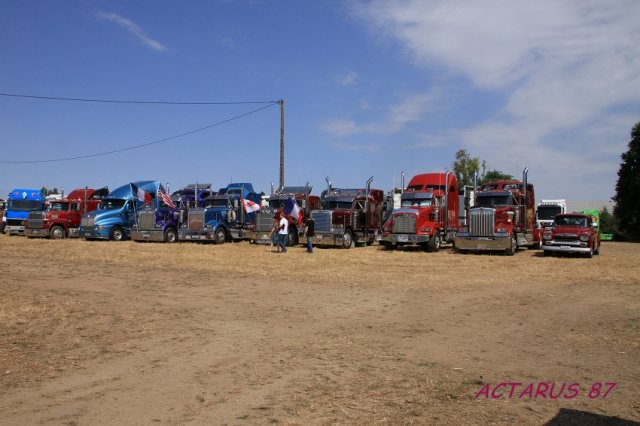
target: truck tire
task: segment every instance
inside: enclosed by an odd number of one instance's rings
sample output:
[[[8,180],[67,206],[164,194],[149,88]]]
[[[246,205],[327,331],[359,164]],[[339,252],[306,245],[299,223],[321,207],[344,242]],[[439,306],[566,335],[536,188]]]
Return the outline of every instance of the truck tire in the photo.
[[[543,250],[543,254],[545,257],[549,257],[553,256],[553,252],[552,252],[549,250]]]
[[[511,237],[511,246],[506,250],[506,254],[509,256],[513,256],[517,250],[518,249],[517,244],[517,240],[514,232]]]
[[[123,241],[125,238],[125,233],[122,227],[118,226],[114,226],[110,234],[110,239],[116,241]]]
[[[226,241],[226,232],[224,228],[220,227],[215,231],[215,235],[214,240],[215,244],[224,244]]]
[[[441,235],[439,231],[436,231],[432,237],[427,241],[426,246],[426,251],[429,252],[438,252],[441,246],[442,242]]]
[[[595,247],[594,254],[595,255],[599,255],[600,253],[600,247],[599,245],[596,249]]]
[[[291,247],[297,245],[298,243],[297,234],[297,230],[294,228],[289,228],[287,236],[287,247]]]
[[[49,234],[51,239],[61,239],[65,238],[65,230],[61,227],[63,226],[55,225],[50,229],[50,233]]]
[[[164,238],[164,242],[169,243],[174,243],[178,241],[178,236],[177,231],[173,228],[169,228],[165,231]]]
[[[342,238],[342,248],[347,249],[351,248],[354,244],[353,239],[353,235],[351,231],[347,230],[344,234]]]

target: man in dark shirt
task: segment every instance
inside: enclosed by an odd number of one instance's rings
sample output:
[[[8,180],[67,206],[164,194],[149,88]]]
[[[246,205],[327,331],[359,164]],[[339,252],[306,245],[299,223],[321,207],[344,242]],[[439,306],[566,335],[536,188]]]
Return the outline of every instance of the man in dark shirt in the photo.
[[[312,240],[315,233],[315,229],[314,231],[315,223],[313,217],[309,217],[306,222],[306,226],[305,235],[307,239],[307,252],[312,254],[313,250]]]

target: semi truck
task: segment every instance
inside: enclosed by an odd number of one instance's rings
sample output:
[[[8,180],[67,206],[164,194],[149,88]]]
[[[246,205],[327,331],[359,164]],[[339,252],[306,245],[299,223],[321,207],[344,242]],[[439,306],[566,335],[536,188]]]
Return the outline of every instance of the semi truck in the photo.
[[[31,211],[28,216],[25,233],[29,238],[40,237],[47,237],[53,239],[61,239],[67,237],[80,237],[79,233],[82,215],[92,211],[96,210],[101,201],[108,193],[107,187],[99,189],[92,189],[86,188],[73,190],[65,197],[47,201],[45,211]]]
[[[490,182],[483,184],[480,190],[476,191],[477,186],[476,181],[478,176],[474,176],[474,182],[475,206],[470,208],[467,215],[467,224],[460,227],[454,239],[454,247],[457,252],[476,251],[501,251],[513,256],[519,247],[533,247],[540,243],[534,238],[535,222],[534,214],[535,204],[534,186],[527,181],[528,168],[524,168],[522,181],[506,181]]]
[[[458,226],[459,206],[460,202],[458,186],[456,175],[449,171],[445,173],[428,173],[416,175],[412,178],[400,197],[400,208],[394,209],[390,216],[384,224],[381,244],[388,248],[407,245],[417,245],[430,252],[435,252],[439,250],[443,241],[452,242]]]
[[[306,221],[309,216],[311,211],[320,209],[320,197],[316,195],[311,195],[312,187],[307,184],[304,186],[286,186],[272,191],[268,199],[268,205],[255,212],[255,225],[253,231],[247,232],[247,237],[254,243],[270,243],[271,239],[269,235],[272,229],[274,216],[280,217],[284,215],[289,224],[288,229],[287,246],[297,245],[301,235],[304,235]],[[296,204],[301,212],[295,217],[286,212],[286,206],[291,198]]]
[[[173,193],[168,201],[161,196],[155,196],[153,204],[145,204],[141,210],[137,211],[137,219],[130,236],[133,241],[149,241],[173,243],[178,241],[179,229],[187,220],[187,215],[190,206],[201,206],[203,199],[213,194],[212,184],[191,184],[180,190]],[[159,184],[158,195],[164,193],[168,198],[168,192]]]
[[[553,225],[553,219],[556,215],[566,213],[567,211],[567,206],[566,199],[543,199],[538,204],[536,214],[536,219],[538,228],[543,229]]]
[[[9,235],[24,235],[29,212],[42,211],[44,208],[45,199],[40,189],[15,189],[10,192],[5,213],[5,232]]]
[[[251,183],[231,183],[220,189],[217,194],[208,196],[202,200],[202,206],[189,208],[186,222],[179,228],[179,239],[186,241],[207,241],[222,244],[228,241],[247,239],[250,232],[254,230],[255,224],[255,212],[246,213],[242,200],[260,205],[261,195],[255,192]]]
[[[159,181],[137,181],[117,188],[109,193],[106,197],[102,199],[97,209],[82,216],[81,223],[80,235],[87,240],[94,240],[98,239],[120,241],[129,238],[133,226],[136,220],[136,212],[144,208],[145,200],[140,200],[140,192],[148,195],[152,201],[158,191]],[[133,193],[132,184],[138,189],[139,193]]]
[[[381,235],[382,215],[384,204],[384,192],[379,189],[371,189],[372,177],[367,180],[364,188],[343,189],[339,188],[333,188],[330,179],[326,178],[328,186],[321,194],[321,209],[311,211],[311,216],[315,222],[315,234],[312,239],[314,244],[338,246],[347,249],[359,244],[370,244],[379,239]]]

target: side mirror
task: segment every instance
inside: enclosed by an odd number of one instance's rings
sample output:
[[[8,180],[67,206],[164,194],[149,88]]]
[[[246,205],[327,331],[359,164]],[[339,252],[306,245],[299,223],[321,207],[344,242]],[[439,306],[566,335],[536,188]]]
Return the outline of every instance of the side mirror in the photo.
[[[598,223],[596,222],[592,222],[591,226],[594,228],[597,228],[598,227]]]

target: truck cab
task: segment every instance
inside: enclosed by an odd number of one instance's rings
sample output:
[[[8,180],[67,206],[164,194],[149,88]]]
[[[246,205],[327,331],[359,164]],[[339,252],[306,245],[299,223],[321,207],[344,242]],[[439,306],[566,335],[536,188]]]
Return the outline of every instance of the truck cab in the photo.
[[[382,214],[384,206],[384,191],[370,188],[373,177],[367,180],[365,188],[357,188],[349,189],[333,188],[329,179],[327,178],[328,187],[321,195],[321,209],[311,211],[311,216],[315,222],[315,234],[312,239],[313,244],[339,246],[346,249],[358,244],[370,244],[380,238]]]
[[[131,184],[126,184],[110,192],[106,197],[102,199],[97,209],[82,216],[80,234],[83,237],[87,240],[101,239],[106,240],[122,241],[130,236],[132,228],[136,221],[136,211],[144,209],[145,203],[133,195]],[[154,197],[158,190],[159,182],[155,181],[138,181],[132,183],[138,188]]]
[[[248,238],[248,232],[253,230],[255,222],[255,213],[246,213],[242,205],[241,199],[249,200],[259,204],[262,197],[254,191],[251,183],[232,183],[220,189],[217,194],[208,196],[202,200],[202,207],[193,207],[188,210],[186,223],[182,225],[179,231],[179,239],[187,241],[211,241],[221,245],[227,241],[239,240]]]
[[[307,185],[303,186],[287,186],[272,192],[268,199],[268,204],[255,213],[255,225],[254,230],[248,233],[248,238],[255,243],[271,243],[271,239],[269,235],[272,229],[274,216],[278,218],[284,216],[288,222],[288,235],[287,246],[298,244],[300,236],[304,235],[306,221],[312,210],[316,210],[320,208],[320,197],[316,195],[311,195],[312,186]],[[296,203],[300,211],[297,217],[294,217],[290,214],[286,213],[286,206],[290,199]]]
[[[50,200],[46,203],[46,207],[44,211],[33,211],[29,213],[25,232],[27,236],[31,238],[38,237],[47,237],[53,239],[61,239],[67,237],[80,237],[79,233],[82,215],[89,212],[96,210],[102,198],[108,194],[108,188],[94,189],[84,188],[86,189],[77,189],[73,191],[66,196]]]
[[[546,229],[543,234],[543,248],[545,257],[558,253],[575,253],[582,254],[590,258],[594,255],[598,255],[600,251],[600,236],[597,228],[598,224],[590,215],[581,213],[558,214],[554,218],[551,229]]]
[[[458,225],[459,201],[457,178],[453,172],[445,173],[427,173],[414,176],[400,198],[400,207],[393,210],[383,227],[383,234],[380,243],[388,248],[406,245],[417,245],[431,252],[438,251],[443,241],[452,242]]]
[[[136,223],[131,233],[131,239],[134,241],[149,241],[173,243],[179,241],[179,229],[187,220],[187,216],[190,206],[201,206],[203,199],[213,194],[212,188],[212,184],[191,184],[172,194],[171,199],[173,207],[164,203],[160,197],[155,196],[152,205],[145,205],[141,210],[137,211],[137,218]]]
[[[509,255],[515,254],[519,247],[534,247],[536,243],[534,235],[535,222],[534,217],[534,187],[526,181],[528,168],[524,168],[522,181],[509,181],[489,182],[483,185],[479,191],[475,191],[475,206],[470,208],[467,217],[468,223],[459,228],[454,241],[455,248],[457,252],[472,251],[502,251]]]
[[[43,211],[45,206],[45,199],[39,189],[13,189],[9,195],[6,209],[4,214],[5,218],[5,232],[9,235],[24,235],[29,212],[39,211]]]

